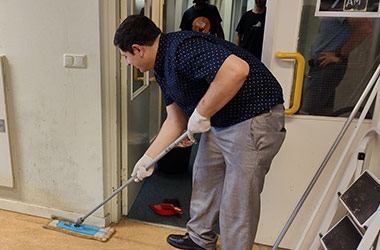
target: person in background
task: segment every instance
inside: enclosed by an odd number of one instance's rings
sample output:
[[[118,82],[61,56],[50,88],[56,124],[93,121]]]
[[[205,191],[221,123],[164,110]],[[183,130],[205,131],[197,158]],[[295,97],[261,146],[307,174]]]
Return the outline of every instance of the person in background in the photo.
[[[264,33],[266,13],[266,0],[255,0],[255,7],[243,14],[238,24],[236,29],[237,33],[235,41],[235,44],[247,50],[260,60],[261,60]]]
[[[187,224],[187,233],[183,235],[170,234],[167,238],[169,244],[179,249],[215,250],[218,237],[215,232],[219,218],[222,250],[251,250],[253,246],[260,214],[260,195],[263,188],[265,177],[270,168],[271,162],[279,150],[285,137],[283,97],[280,84],[265,66],[250,53],[230,42],[212,35],[196,32],[181,31],[165,34],[146,16],[134,15],[126,18],[116,31],[114,41],[126,63],[135,66],[142,72],[153,70],[165,100],[167,116],[156,138],[136,164],[132,173],[136,181],[141,181],[152,174],[155,168],[144,168],[148,163],[181,135],[186,128],[188,136],[194,143],[194,134],[201,133],[198,151],[193,167],[192,193],[190,208],[190,219]]]
[[[324,116],[329,116],[333,115],[335,98],[335,91],[341,82],[345,74],[347,68],[349,55],[357,46],[361,44],[364,40],[373,30],[373,26],[367,19],[362,18],[327,17],[322,19],[317,37],[311,48],[309,64],[310,68],[304,83],[303,95],[299,114],[317,115]]]
[[[197,31],[210,34],[215,35],[220,38],[224,39],[224,33],[223,29],[221,25],[222,19],[216,6],[209,4],[207,0],[193,0],[194,5],[185,11],[182,17],[180,28],[182,30]]]

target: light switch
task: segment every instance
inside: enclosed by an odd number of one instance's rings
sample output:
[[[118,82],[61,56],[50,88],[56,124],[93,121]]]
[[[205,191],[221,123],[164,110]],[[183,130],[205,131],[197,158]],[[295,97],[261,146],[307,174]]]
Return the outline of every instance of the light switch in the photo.
[[[73,67],[84,68],[86,67],[86,56],[84,55],[75,55],[74,58],[74,62]]]
[[[64,67],[72,67],[74,63],[74,57],[70,55],[64,54]]]
[[[84,54],[65,54],[63,55],[64,61],[64,67],[75,68],[85,68],[86,66],[86,55]]]

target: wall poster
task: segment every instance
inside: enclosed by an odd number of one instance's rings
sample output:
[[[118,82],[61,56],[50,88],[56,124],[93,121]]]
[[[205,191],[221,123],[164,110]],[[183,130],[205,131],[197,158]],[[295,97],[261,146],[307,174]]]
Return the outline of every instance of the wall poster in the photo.
[[[316,11],[315,16],[331,16],[338,17],[336,16],[347,17],[380,17],[379,4],[380,0],[317,0]]]

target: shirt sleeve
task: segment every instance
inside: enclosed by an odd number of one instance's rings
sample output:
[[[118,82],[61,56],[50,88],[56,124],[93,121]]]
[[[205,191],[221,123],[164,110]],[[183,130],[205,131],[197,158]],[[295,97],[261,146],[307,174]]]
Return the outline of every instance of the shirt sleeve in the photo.
[[[216,6],[212,5],[212,7],[210,4],[209,8],[210,7],[212,11],[210,12],[213,13],[213,17],[215,18],[215,22],[220,23],[222,22],[222,19],[218,10]]]
[[[228,56],[232,53],[226,49],[222,46],[209,41],[204,38],[193,38],[184,41],[178,48],[176,54],[175,58],[177,65],[177,69],[182,78],[188,79],[192,79],[195,81],[205,81],[210,84],[213,80],[220,67]]]
[[[188,10],[186,11],[185,11],[182,17],[180,25],[180,29],[183,30],[192,30],[192,24],[190,18],[191,20],[191,16]]]
[[[245,24],[245,14],[243,14],[239,21],[235,31],[241,34],[244,32],[243,27],[244,22]]]

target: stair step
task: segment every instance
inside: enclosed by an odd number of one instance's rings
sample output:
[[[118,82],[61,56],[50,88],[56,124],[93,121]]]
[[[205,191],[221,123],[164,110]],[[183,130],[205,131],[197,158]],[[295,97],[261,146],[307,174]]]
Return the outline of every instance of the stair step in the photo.
[[[321,239],[322,244],[325,250],[356,250],[360,243],[363,237],[361,232],[356,226],[349,216],[346,215],[325,234]]]
[[[365,228],[378,208],[380,204],[380,186],[379,181],[373,174],[366,170],[360,175],[358,179],[351,184],[348,188],[339,198],[342,203],[349,212],[356,223],[359,227]]]

